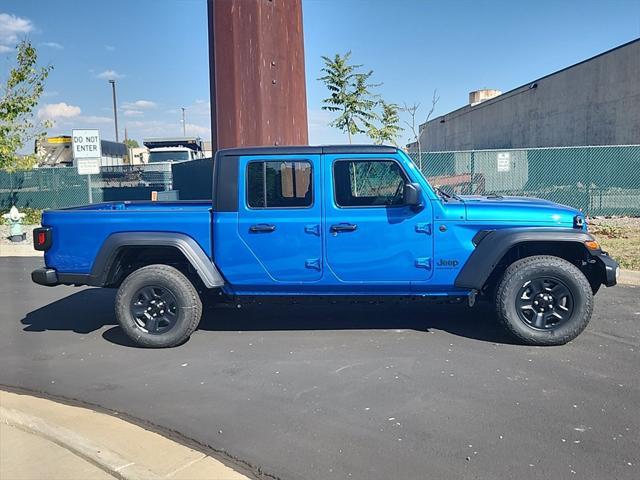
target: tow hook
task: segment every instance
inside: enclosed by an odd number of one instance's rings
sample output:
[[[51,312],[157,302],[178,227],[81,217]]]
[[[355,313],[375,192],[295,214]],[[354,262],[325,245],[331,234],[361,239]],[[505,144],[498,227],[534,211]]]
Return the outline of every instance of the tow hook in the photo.
[[[468,303],[469,307],[473,307],[476,301],[477,293],[478,295],[478,290],[472,289],[468,297]]]

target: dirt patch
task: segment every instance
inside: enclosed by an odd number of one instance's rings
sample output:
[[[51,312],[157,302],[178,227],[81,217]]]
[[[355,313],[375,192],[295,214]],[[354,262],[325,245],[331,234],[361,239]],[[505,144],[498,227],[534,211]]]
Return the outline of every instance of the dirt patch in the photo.
[[[640,270],[640,217],[600,218],[596,217],[589,220],[589,230],[598,240],[601,244],[603,249],[619,262],[621,267],[625,269],[636,270]]]

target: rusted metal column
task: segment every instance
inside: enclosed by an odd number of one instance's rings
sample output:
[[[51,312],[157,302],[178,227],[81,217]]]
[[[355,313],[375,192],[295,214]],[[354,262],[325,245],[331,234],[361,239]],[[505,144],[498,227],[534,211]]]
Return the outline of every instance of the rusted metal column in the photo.
[[[214,149],[238,146],[271,145],[303,145],[308,143],[307,111],[305,82],[301,0],[208,0],[212,139]]]

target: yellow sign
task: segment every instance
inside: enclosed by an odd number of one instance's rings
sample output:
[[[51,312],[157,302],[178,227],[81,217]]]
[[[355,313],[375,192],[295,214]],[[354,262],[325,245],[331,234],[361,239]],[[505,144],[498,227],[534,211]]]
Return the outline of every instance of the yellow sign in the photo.
[[[47,142],[49,143],[56,144],[71,143],[73,139],[69,136],[58,136],[56,137],[51,137],[47,138]]]

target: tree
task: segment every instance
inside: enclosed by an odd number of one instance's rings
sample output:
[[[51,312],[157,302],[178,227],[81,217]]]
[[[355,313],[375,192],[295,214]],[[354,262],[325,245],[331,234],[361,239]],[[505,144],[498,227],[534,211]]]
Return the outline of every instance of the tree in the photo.
[[[329,97],[324,99],[322,109],[332,112],[339,112],[338,117],[329,124],[348,134],[349,143],[352,143],[352,136],[359,133],[366,133],[371,127],[373,121],[378,119],[374,109],[378,103],[376,97],[370,90],[380,84],[369,84],[369,80],[373,74],[373,70],[363,73],[358,70],[363,66],[348,63],[352,52],[348,51],[345,55],[336,54],[333,58],[322,56],[325,65],[322,71],[325,75],[317,79],[325,83],[330,93]]]
[[[415,103],[409,106],[405,102],[403,110],[410,114],[411,122],[405,121],[406,124],[412,132],[414,141],[416,143],[418,156],[418,166],[421,171],[422,169],[422,152],[419,127],[416,122],[417,112],[420,106],[420,103]],[[430,119],[440,98],[437,94],[437,88],[433,93],[430,110],[427,114],[424,124],[426,124]]]
[[[124,143],[129,148],[139,148],[139,143],[134,139],[126,139]]]
[[[53,67],[49,65],[44,67],[37,67],[37,51],[29,41],[23,40],[17,46],[16,65],[9,72],[7,80],[0,93],[0,168],[12,170],[16,169],[31,168],[36,162],[35,154],[22,156],[18,152],[32,139],[45,137],[46,129],[51,127],[51,121],[38,122],[34,120],[34,110],[44,89],[45,81]]]
[[[376,144],[390,143],[397,146],[396,140],[403,129],[400,125],[399,108],[397,104],[380,101],[382,112],[380,116],[380,121],[381,125],[379,128],[373,125],[369,128],[368,135],[374,142]]]

